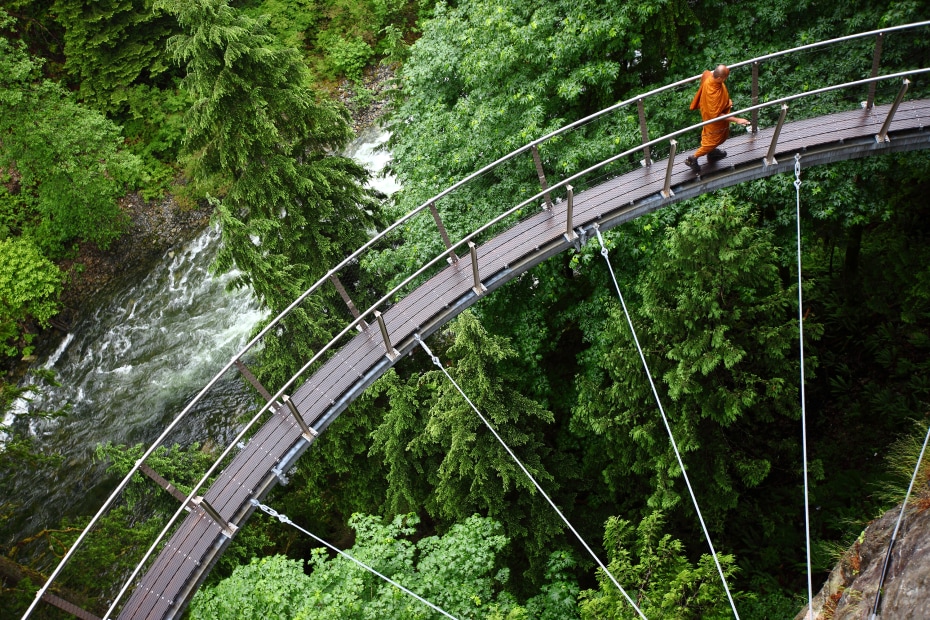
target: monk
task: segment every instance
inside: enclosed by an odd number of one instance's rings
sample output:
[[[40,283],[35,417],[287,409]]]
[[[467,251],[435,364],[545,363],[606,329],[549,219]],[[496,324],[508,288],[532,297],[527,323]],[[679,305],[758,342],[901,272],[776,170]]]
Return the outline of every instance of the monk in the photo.
[[[712,71],[703,71],[699,88],[690,105],[691,110],[700,110],[702,119],[706,121],[728,115],[732,109],[733,103],[729,96],[725,83],[730,71],[726,65],[720,64]],[[701,136],[701,146],[693,155],[686,158],[685,163],[696,172],[700,173],[699,156],[706,155],[709,162],[720,160],[728,155],[718,147],[729,137],[730,122],[748,126],[749,120],[735,117],[727,117],[720,121],[704,125]]]

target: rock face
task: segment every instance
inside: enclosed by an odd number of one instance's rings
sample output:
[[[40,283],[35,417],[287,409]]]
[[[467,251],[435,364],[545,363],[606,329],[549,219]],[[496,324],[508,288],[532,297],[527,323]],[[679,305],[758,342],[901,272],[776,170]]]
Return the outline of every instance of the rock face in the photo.
[[[846,552],[813,602],[813,617],[817,620],[866,620],[870,618],[885,556],[900,510],[899,505],[868,525],[854,545]],[[927,620],[930,616],[930,508],[930,499],[918,497],[912,498],[899,529],[883,585],[883,592],[876,617],[885,620]],[[805,607],[794,620],[805,620],[809,611]]]

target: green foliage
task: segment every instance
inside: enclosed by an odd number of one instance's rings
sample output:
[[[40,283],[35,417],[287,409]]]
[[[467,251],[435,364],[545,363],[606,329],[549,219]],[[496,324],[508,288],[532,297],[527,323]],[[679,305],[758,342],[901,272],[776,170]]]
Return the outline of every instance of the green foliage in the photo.
[[[561,532],[561,523],[539,496],[531,482],[441,371],[431,370],[402,381],[392,378],[387,379],[391,405],[380,426],[371,433],[372,453],[382,458],[388,482],[388,505],[394,510],[420,506],[441,523],[453,523],[477,511],[504,522],[509,537],[520,541],[520,548],[539,563],[544,564],[554,538]],[[551,453],[545,435],[554,418],[551,413],[535,401],[510,388],[515,352],[506,340],[487,333],[472,313],[464,312],[444,335],[452,341],[440,357],[450,366],[447,371],[549,495],[558,491],[558,483],[546,466]]]
[[[118,198],[143,178],[139,159],[123,151],[119,128],[101,115],[76,103],[72,96],[55,83],[38,78],[40,63],[28,57],[22,47],[0,37],[0,99],[6,110],[0,118],[0,168],[15,169],[19,175],[19,202],[22,209],[17,222],[20,233],[30,233],[34,243],[51,257],[61,254],[68,242],[75,239],[90,241],[105,247],[122,232],[124,220],[117,204]]]
[[[629,521],[612,517],[606,524],[604,540],[609,556],[608,570],[623,585],[626,592],[637,604],[647,618],[680,619],[730,618],[732,612],[712,556],[703,554],[696,565],[688,561],[683,543],[663,533],[664,519],[662,512],[652,512],[635,529]],[[603,571],[598,569],[599,589],[581,592],[580,610],[582,619],[608,620],[635,617],[635,612]],[[728,583],[735,573],[735,559],[731,554],[717,554]]]
[[[519,608],[511,597],[499,591],[508,578],[508,571],[497,566],[497,554],[508,544],[499,524],[490,519],[472,516],[455,525],[442,536],[430,536],[411,542],[419,520],[413,515],[401,515],[385,525],[376,517],[355,514],[349,521],[356,534],[355,543],[346,553],[459,618],[518,618]],[[305,574],[301,562],[278,556],[255,559],[215,587],[201,589],[191,603],[191,617],[196,619],[289,617],[311,619],[438,618],[439,614],[363,569],[343,556],[331,557],[321,548],[314,551],[308,563],[310,574]],[[552,576],[561,576],[555,568]]]
[[[796,375],[796,320],[790,316],[795,292],[784,286],[778,274],[777,251],[769,234],[750,225],[750,208],[727,201],[706,200],[686,214],[677,227],[668,231],[664,245],[634,289],[633,320],[681,451],[704,505],[710,504],[713,522],[735,506],[739,490],[758,486],[788,449],[795,450],[794,441],[761,429],[778,429],[797,418],[797,387],[787,378]],[[602,435],[613,445],[605,476],[620,485],[627,471],[651,476],[655,490],[649,504],[664,510],[676,505],[683,490],[675,480],[681,475],[624,317],[615,304],[612,316],[591,339],[594,346],[583,357],[587,375],[574,416],[579,429]],[[817,324],[805,323],[808,340],[820,333]],[[718,450],[721,445],[731,446],[723,453]],[[815,359],[806,362],[812,371]],[[729,437],[741,437],[736,444]]]
[[[169,70],[165,44],[167,38],[177,30],[177,25],[165,12],[154,7],[154,1],[134,2],[130,0],[100,0],[90,3],[79,0],[56,0],[51,10],[64,29],[64,53],[67,58],[65,68],[77,83],[79,97],[88,104],[106,113],[123,112],[128,107],[133,87],[144,84],[153,85]]]
[[[168,46],[174,58],[188,69],[183,83],[195,102],[185,118],[188,129],[184,147],[192,159],[194,181],[226,195],[215,203],[223,244],[215,263],[218,270],[241,269],[237,284],[249,285],[275,315],[325,273],[327,268],[366,240],[367,232],[378,223],[376,195],[364,186],[368,173],[351,159],[331,154],[346,144],[352,134],[345,110],[335,102],[325,101],[311,88],[308,70],[295,50],[281,46],[267,30],[267,18],[251,18],[230,7],[225,0],[199,0],[195,2],[161,2],[157,5],[176,14],[185,32],[171,39]],[[318,314],[308,307],[291,315],[278,334],[266,340],[263,355],[270,365],[258,375],[268,386],[285,381],[312,353],[312,347],[326,339],[339,314],[331,311]]]
[[[29,355],[33,348],[28,344],[32,337],[23,329],[27,321],[34,320],[44,327],[48,327],[48,322],[59,310],[58,297],[61,291],[63,277],[58,267],[42,255],[29,238],[0,239],[0,346],[6,355]],[[24,337],[25,346],[16,342]]]
[[[333,71],[356,81],[360,80],[362,71],[373,55],[374,51],[369,44],[359,37],[353,37],[345,38],[331,31],[327,31],[318,37],[318,44],[327,50],[328,61]]]

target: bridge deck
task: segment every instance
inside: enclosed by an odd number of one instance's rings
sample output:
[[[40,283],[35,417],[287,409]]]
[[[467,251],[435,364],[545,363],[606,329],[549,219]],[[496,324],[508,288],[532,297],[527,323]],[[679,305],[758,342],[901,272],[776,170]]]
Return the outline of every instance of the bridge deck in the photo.
[[[896,134],[908,133],[910,141],[930,142],[930,132],[924,132],[924,119],[930,118],[930,100],[901,103],[891,126],[891,144],[880,145],[868,138],[878,133],[890,106],[878,106],[870,113],[858,110],[784,124],[776,151],[785,159],[777,166],[762,166],[774,129],[734,136],[725,145],[730,156],[720,162],[703,165],[701,178],[683,164],[684,153],[678,158],[672,178],[673,199],[660,197],[667,163],[662,161],[610,180],[574,196],[574,222],[585,229],[597,221],[607,228],[679,200],[744,180],[766,176],[793,168],[793,155],[799,151],[807,162],[822,163],[895,149]],[[140,580],[121,611],[119,618],[158,619],[179,616],[229,541],[222,529],[198,507],[194,506]],[[284,407],[275,412],[225,468],[204,496],[229,523],[243,524],[254,509],[248,500],[263,498],[278,480],[271,470],[278,467],[289,468],[307,446],[299,427]],[[306,423],[322,432],[358,394],[395,362],[387,359],[379,329],[371,327],[344,346],[291,396]],[[395,346],[403,353],[413,348],[412,334],[429,335],[476,300],[470,262],[467,257],[430,278],[383,314]],[[480,274],[490,290],[571,245],[564,239],[566,206],[563,201],[551,211],[533,214],[478,248]],[[928,143],[909,148],[927,148]]]

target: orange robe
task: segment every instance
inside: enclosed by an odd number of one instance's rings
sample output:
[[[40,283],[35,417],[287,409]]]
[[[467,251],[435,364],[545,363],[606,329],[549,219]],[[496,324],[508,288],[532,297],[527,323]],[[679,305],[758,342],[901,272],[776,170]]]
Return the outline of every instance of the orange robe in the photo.
[[[719,83],[714,80],[712,71],[707,70],[702,75],[700,85],[690,105],[691,110],[700,110],[704,122],[727,114],[732,110],[727,88],[724,83]],[[701,135],[701,145],[694,156],[698,157],[706,154],[722,144],[729,136],[730,124],[727,119],[716,123],[712,123],[704,126]]]

